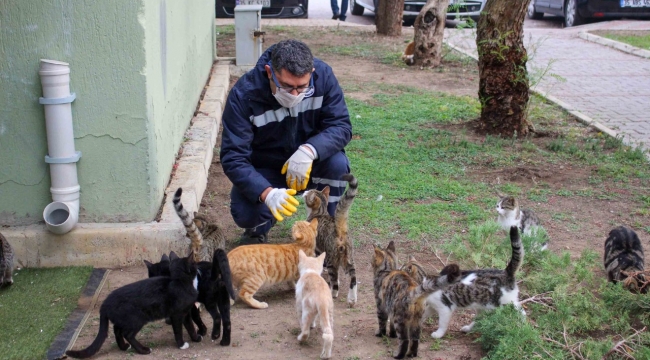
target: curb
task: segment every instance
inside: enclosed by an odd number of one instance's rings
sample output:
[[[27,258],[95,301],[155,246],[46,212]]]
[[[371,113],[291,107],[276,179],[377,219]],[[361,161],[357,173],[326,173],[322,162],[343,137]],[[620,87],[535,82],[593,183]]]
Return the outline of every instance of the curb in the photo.
[[[544,98],[560,107],[575,117],[581,122],[613,137],[618,137],[619,133],[594,119],[578,111],[573,109],[573,107],[561,100],[551,95],[546,94],[533,88],[529,88],[530,91]],[[478,61],[478,56],[448,42],[449,41],[444,41],[448,46],[464,55],[472,58]]]
[[[650,59],[650,51],[646,50],[627,44],[596,35],[590,33],[586,31],[582,31],[577,35],[584,40],[596,43],[601,45],[608,46],[623,52],[647,59]]]
[[[70,232],[64,235],[55,235],[48,231],[43,223],[25,226],[13,226],[2,230],[3,234],[13,246],[17,261],[24,267],[43,267],[85,265],[109,268],[134,264],[146,259],[157,259],[163,254],[172,251],[183,252],[187,245],[186,232],[183,225],[173,209],[173,194],[178,187],[183,187],[183,206],[191,213],[198,210],[204,192],[207,186],[207,179],[221,122],[222,110],[228,93],[230,74],[229,66],[215,62],[212,67],[204,96],[199,102],[199,111],[191,120],[185,136],[188,140],[181,144],[180,156],[177,160],[176,170],[164,192],[166,196],[159,222],[119,223],[80,223]]]

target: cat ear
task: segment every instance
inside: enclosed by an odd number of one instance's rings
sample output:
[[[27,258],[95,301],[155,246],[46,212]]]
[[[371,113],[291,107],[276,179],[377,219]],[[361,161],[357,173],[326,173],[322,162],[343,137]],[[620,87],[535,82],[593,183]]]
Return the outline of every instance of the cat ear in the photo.
[[[317,257],[319,258],[317,258],[320,264],[323,264],[324,262],[325,256],[326,258],[326,254],[324,251],[322,254]]]
[[[163,262],[169,262],[170,260],[167,254],[163,254],[160,261]]]
[[[318,224],[318,220],[319,219],[315,218],[311,220],[310,225],[312,229],[316,232],[317,232]]]
[[[374,245],[374,248],[375,256],[379,256],[383,257],[384,253],[382,249],[376,245]]]
[[[413,255],[409,255],[408,261],[411,262],[415,262],[416,260],[414,256]]]
[[[322,191],[322,193],[326,198],[328,201],[330,192],[330,187],[328,186],[326,186]]]
[[[143,260],[145,264],[148,269],[152,267],[150,266],[152,266],[154,265],[150,262],[146,260]]]
[[[171,260],[169,261],[177,259],[179,258],[177,254],[173,251],[172,252],[171,250],[169,258]]]
[[[390,241],[386,249],[389,250],[393,251],[391,252],[396,252],[396,249],[394,241]]]
[[[302,262],[306,257],[306,255],[302,249],[299,249],[299,261]]]

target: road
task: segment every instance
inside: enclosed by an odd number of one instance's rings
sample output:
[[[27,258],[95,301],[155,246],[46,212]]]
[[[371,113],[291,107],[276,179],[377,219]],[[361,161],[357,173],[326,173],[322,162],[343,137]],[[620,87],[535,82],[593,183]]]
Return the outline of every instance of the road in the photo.
[[[309,0],[309,19],[331,19],[332,15],[330,0]],[[525,28],[562,28],[562,18],[548,15],[543,19],[539,20],[526,19],[524,25]],[[351,10],[349,5],[346,21],[348,22],[366,25],[374,25],[374,13],[368,10],[366,10],[362,16],[356,16],[351,14]],[[447,21],[447,27],[453,27],[458,23],[454,21]],[[341,0],[337,0],[340,6]]]

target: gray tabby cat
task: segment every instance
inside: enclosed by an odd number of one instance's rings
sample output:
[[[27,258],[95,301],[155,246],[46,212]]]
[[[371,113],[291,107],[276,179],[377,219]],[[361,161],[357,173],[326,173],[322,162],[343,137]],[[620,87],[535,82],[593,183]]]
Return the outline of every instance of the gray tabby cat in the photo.
[[[12,277],[14,260],[14,253],[12,248],[10,244],[2,234],[0,234],[0,287],[7,285],[12,285],[13,281]]]
[[[348,306],[355,306],[357,299],[357,285],[352,243],[348,235],[348,213],[351,205],[357,193],[358,183],[356,178],[351,174],[344,174],[341,179],[348,181],[349,187],[338,202],[334,217],[330,216],[327,210],[330,189],[328,185],[322,190],[309,190],[303,194],[307,208],[308,222],[317,217],[318,221],[318,232],[316,240],[316,255],[326,252],[325,264],[328,270],[330,285],[334,299],[338,296],[339,287],[338,272],[341,267],[350,277],[350,282],[347,300]]]
[[[641,243],[636,233],[632,230],[624,226],[620,226],[611,230],[605,242],[604,264],[607,274],[608,281],[615,282],[627,280],[627,276],[621,272],[635,272],[644,271],[644,255]],[[630,284],[630,290],[638,290],[643,293],[648,291],[647,287],[642,287],[646,280],[644,274],[639,274],[634,279],[636,284]]]
[[[218,225],[208,222],[206,218],[194,211],[194,217],[190,216],[181,203],[182,188],[178,188],[174,195],[173,202],[175,210],[185,227],[187,232],[187,236],[191,241],[188,252],[188,254],[192,252],[195,254],[195,262],[206,261],[212,262],[212,257],[216,248],[225,249],[226,239],[224,234]]]
[[[509,230],[511,226],[517,226],[522,233],[526,235],[534,235],[539,227],[541,227],[541,222],[535,213],[529,209],[521,209],[516,198],[511,196],[507,196],[499,194],[500,199],[497,203],[496,208],[498,215],[497,223],[505,230]],[[548,245],[545,241],[539,250],[546,250]]]
[[[511,258],[505,270],[493,269],[483,269],[462,271],[460,281],[450,285],[446,289],[438,290],[427,297],[427,311],[424,318],[428,317],[436,310],[439,318],[439,329],[430,335],[434,338],[442,338],[446,332],[453,312],[458,308],[472,308],[478,310],[484,310],[493,309],[505,304],[512,304],[525,315],[524,311],[519,302],[519,291],[515,276],[523,261],[524,251],[517,226],[511,226],[510,231],[510,236],[512,251]],[[462,332],[470,332],[475,322],[461,328]]]

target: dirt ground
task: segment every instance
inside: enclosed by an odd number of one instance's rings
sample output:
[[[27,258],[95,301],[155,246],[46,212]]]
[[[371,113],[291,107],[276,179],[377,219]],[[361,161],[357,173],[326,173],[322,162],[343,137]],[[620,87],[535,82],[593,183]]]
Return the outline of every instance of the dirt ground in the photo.
[[[635,224],[650,225],[648,218],[634,216],[633,193],[612,184],[594,185],[589,184],[589,176],[594,169],[589,167],[572,167],[568,164],[556,163],[546,168],[537,168],[524,163],[509,169],[495,168],[488,164],[472,169],[469,173],[477,182],[494,183],[511,182],[523,187],[544,182],[550,191],[547,202],[535,203],[524,201],[524,206],[534,206],[549,233],[551,251],[569,250],[574,257],[587,247],[602,252],[602,246],[606,233],[613,224]],[[138,336],[142,343],[153,347],[153,353],[146,358],[247,359],[315,359],[319,357],[322,342],[320,329],[315,329],[306,345],[297,343],[298,321],[295,314],[293,290],[285,284],[258,292],[257,298],[270,304],[267,310],[253,310],[237,302],[232,309],[232,346],[222,347],[206,338],[201,343],[191,343],[188,350],[175,349],[171,327],[161,321],[148,325]],[[372,248],[367,234],[360,234],[362,245],[355,249],[359,289],[357,306],[350,310],[345,303],[345,294],[335,302],[335,310],[333,359],[388,359],[398,343],[395,339],[385,340],[373,336],[377,327],[370,262]],[[409,86],[475,97],[478,89],[478,77],[471,67],[448,67],[443,71],[422,71],[412,68],[403,69],[360,59],[326,54],[320,57],[331,65],[346,91],[346,95],[366,101],[371,94],[353,90],[359,82],[370,81]],[[450,359],[469,360],[482,358],[483,353],[478,345],[473,342],[478,335],[461,333],[458,329],[470,321],[473,313],[460,311],[454,316],[447,336],[440,342],[435,342],[427,335],[436,329],[437,318],[425,323],[419,358],[435,360]],[[229,239],[237,239],[242,230],[237,228],[229,214],[229,192],[232,185],[223,173],[217,152],[210,169],[210,177],[200,210],[224,229]],[[97,334],[99,321],[97,309],[109,292],[121,286],[146,277],[145,265],[131,268],[113,269],[100,295],[98,304],[74,346],[75,350],[89,345]],[[403,257],[405,253],[414,254],[430,270],[442,268],[442,263],[430,252],[409,247],[406,238],[396,237]],[[131,351],[124,353],[118,350],[112,332],[95,359],[120,359],[140,356]],[[616,198],[566,197],[552,195],[561,189],[576,191],[591,189],[599,193],[616,193]],[[461,131],[468,125],[450,125],[445,128],[449,131]],[[210,329],[212,320],[205,310],[201,315]],[[546,137],[531,140],[537,144],[549,141]],[[403,40],[385,39],[399,47]],[[278,38],[266,37],[267,44],[275,43]],[[313,41],[324,42],[329,40],[325,36]],[[288,240],[274,238],[272,230],[271,237],[273,242]],[[342,284],[350,280],[343,276]],[[469,141],[474,136],[468,131]]]

